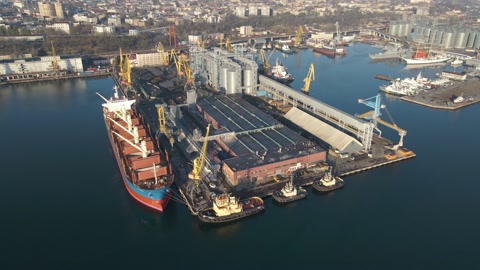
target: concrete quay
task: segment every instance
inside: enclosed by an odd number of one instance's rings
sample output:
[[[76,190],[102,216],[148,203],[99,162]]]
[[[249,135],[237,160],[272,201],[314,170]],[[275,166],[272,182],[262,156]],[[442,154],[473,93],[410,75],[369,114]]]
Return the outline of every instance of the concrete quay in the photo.
[[[455,110],[480,102],[480,80],[473,79],[463,82],[456,82],[452,85],[448,86],[421,92],[413,96],[408,96],[400,97],[400,99],[427,107],[436,109],[451,110]],[[453,103],[453,99],[463,94],[465,101],[457,103]]]

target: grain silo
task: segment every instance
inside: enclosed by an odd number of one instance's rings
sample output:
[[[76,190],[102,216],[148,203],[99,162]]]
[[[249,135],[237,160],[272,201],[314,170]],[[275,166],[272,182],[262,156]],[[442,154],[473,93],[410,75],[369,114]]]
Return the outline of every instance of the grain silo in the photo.
[[[226,89],[227,85],[227,81],[228,67],[224,66],[223,65],[220,69],[220,83],[219,88],[222,89]]]
[[[446,49],[451,48],[453,47],[454,33],[450,31],[446,31],[443,36],[443,47]]]
[[[399,31],[399,27],[397,22],[394,22],[394,24],[391,24],[389,28],[389,34],[394,36],[398,36]]]
[[[477,34],[478,33],[472,30],[471,30],[469,31],[468,32],[466,47],[469,48],[473,48],[474,44]]]
[[[462,30],[463,31],[458,31],[456,35],[454,44],[454,48],[459,49],[464,49],[466,45],[466,33]]]
[[[248,95],[254,95],[254,85],[256,84],[253,78],[253,70],[249,69],[244,69],[243,72],[243,79],[244,93]]]
[[[227,73],[226,88],[226,94],[233,94],[237,93],[236,88],[236,73],[234,69],[230,69]]]

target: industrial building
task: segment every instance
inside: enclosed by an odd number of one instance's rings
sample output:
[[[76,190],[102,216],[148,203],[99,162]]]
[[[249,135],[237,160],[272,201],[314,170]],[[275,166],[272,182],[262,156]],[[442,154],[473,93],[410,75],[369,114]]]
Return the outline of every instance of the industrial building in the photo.
[[[81,57],[47,56],[37,57],[21,59],[8,59],[0,61],[0,75],[15,75],[32,74],[46,72],[52,72],[54,68],[53,69],[54,58],[58,66],[58,70],[64,70],[74,72],[82,72],[84,71]]]
[[[237,95],[223,95],[197,101],[197,109],[206,121],[212,124],[214,131],[211,132],[210,141],[215,141],[216,149],[211,154],[218,163],[221,159],[221,170],[227,181],[233,186],[243,183],[253,182],[258,185],[272,180],[273,177],[289,175],[298,169],[311,167],[326,159],[326,151],[315,143],[308,140],[289,128],[284,126],[276,120],[249,103]]]
[[[480,49],[480,29],[459,25],[451,25],[447,23],[440,23],[434,20],[423,19],[413,16],[411,20],[406,20],[392,21],[389,27],[388,34],[399,37],[406,37],[408,41],[424,44],[428,44],[434,47],[446,49]]]

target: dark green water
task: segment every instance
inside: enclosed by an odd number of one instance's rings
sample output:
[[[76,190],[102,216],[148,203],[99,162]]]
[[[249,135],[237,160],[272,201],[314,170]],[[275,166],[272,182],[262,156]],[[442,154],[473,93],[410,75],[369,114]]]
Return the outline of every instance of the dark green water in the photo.
[[[478,265],[480,210],[478,171],[480,145],[478,141],[480,105],[475,105],[453,112],[434,110],[390,98],[384,100],[397,125],[407,130],[405,146],[415,151],[418,157],[407,161],[346,177],[345,189],[326,195],[314,194],[309,186],[308,199],[280,207],[267,198],[264,214],[224,226],[206,226],[198,222],[182,204],[170,203],[164,215],[155,214],[136,204],[125,190],[107,139],[100,108],[102,101],[95,92],[109,97],[113,83],[111,79],[79,80],[4,86],[0,87],[0,105],[2,186],[0,190],[2,269],[140,269],[144,267],[158,269],[368,269],[473,269]],[[356,45],[349,48],[346,58],[333,59],[313,54],[310,50],[286,57],[275,52],[270,59],[271,63],[277,57],[284,62],[296,79],[292,87],[301,89],[310,63],[315,63],[315,78],[310,87],[311,95],[351,114],[364,112],[371,109],[357,103],[357,99],[372,97],[378,93],[378,86],[384,82],[372,78],[376,73],[397,77],[416,76],[420,70],[403,70],[404,64],[369,63],[368,53],[379,51],[366,45]],[[399,134],[380,126],[386,137],[396,142]],[[431,78],[439,70],[423,69],[422,74]]]

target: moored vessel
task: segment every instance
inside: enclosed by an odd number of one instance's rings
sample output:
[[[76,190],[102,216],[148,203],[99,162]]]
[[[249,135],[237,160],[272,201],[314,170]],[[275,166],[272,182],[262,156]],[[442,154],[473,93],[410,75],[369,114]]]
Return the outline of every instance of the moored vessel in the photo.
[[[272,195],[273,199],[278,202],[283,203],[294,201],[305,198],[307,196],[307,192],[303,187],[299,186],[295,186],[293,185],[293,181],[291,178],[281,190],[277,191],[275,191]]]
[[[344,181],[338,176],[333,176],[332,172],[332,168],[330,165],[329,167],[325,173],[319,180],[315,180],[312,185],[314,189],[320,192],[326,192],[335,190],[341,188],[343,188],[344,185]]]
[[[442,54],[437,54],[433,55],[422,50],[417,50],[411,58],[404,57],[402,58],[407,64],[408,65],[420,65],[427,64],[446,63],[451,58],[447,56]]]
[[[250,198],[241,200],[230,194],[225,193],[218,195],[213,198],[213,208],[206,210],[198,212],[198,217],[202,222],[209,223],[223,223],[232,221],[252,215],[261,212],[264,208],[264,201],[259,197],[250,197]]]
[[[104,118],[110,143],[125,186],[129,194],[136,200],[142,204],[152,209],[163,212],[170,198],[171,192],[170,187],[174,179],[169,161],[166,156],[161,152],[150,136],[152,133],[144,121],[143,117],[138,111],[135,105],[135,100],[130,100],[125,97],[119,97],[118,89],[115,85],[114,89],[115,93],[113,98],[109,100],[99,94],[106,102],[102,104]]]
[[[268,72],[264,72],[264,75],[279,82],[284,84],[288,84],[294,81],[294,77],[288,72],[287,71],[285,66],[279,62],[278,58],[276,59],[276,63],[275,65],[270,67]]]

